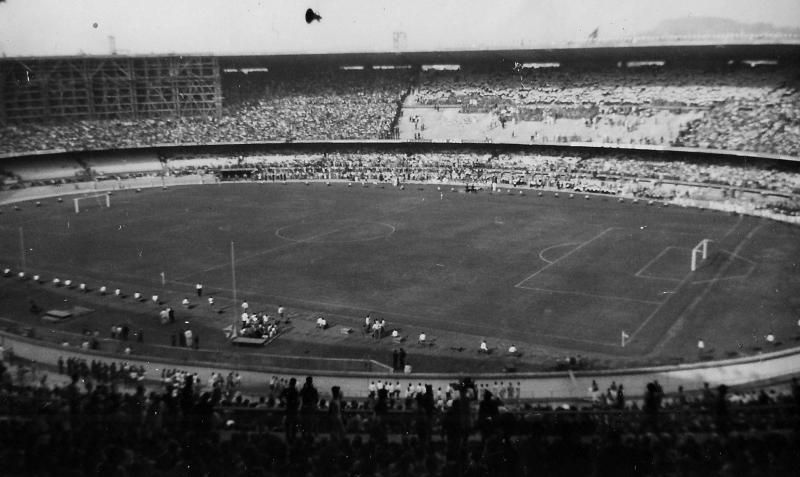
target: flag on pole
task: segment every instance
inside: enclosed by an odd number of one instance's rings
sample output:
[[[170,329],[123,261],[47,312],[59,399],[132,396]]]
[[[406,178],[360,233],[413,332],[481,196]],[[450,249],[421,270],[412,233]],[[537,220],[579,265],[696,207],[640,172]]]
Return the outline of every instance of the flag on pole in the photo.
[[[626,343],[626,340],[630,339],[630,335],[623,330],[621,332],[621,346],[624,347],[625,347]]]
[[[221,329],[224,331],[226,338],[231,339],[236,338],[237,336],[236,327],[233,325],[229,325]]]

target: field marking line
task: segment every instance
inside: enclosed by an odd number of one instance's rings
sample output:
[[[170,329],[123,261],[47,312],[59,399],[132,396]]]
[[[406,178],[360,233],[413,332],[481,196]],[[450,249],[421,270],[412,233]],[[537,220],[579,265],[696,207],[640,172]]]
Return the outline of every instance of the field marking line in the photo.
[[[720,251],[727,253],[730,257],[739,259],[749,263],[749,267],[746,273],[742,274],[704,280],[701,280],[692,282],[693,285],[697,284],[701,284],[714,283],[718,281],[730,280],[737,279],[742,279],[746,278],[750,276],[757,266],[756,262],[747,258],[737,254],[737,253],[728,251],[724,249]]]
[[[578,242],[565,242],[567,243],[558,244],[547,247],[546,248],[541,250],[538,255],[541,260],[549,264],[553,262],[549,260],[548,260],[543,256],[545,252],[546,252],[552,249],[560,247],[564,247],[572,245],[577,245],[580,243]]]
[[[674,248],[679,248],[674,246],[667,246],[658,254],[654,258],[649,261],[640,269],[633,275],[640,278],[659,278],[654,276],[646,275],[642,275],[642,273],[671,249]]]
[[[612,230],[616,229],[618,227],[611,227],[606,229],[590,239],[582,243],[564,255],[553,261],[547,264],[543,267],[513,286],[516,288],[519,288],[527,281],[536,276],[540,273],[583,248],[601,237]]]
[[[721,241],[728,237],[736,228],[740,225],[744,218],[744,215],[740,214],[739,213],[738,219],[733,225],[718,241]]]
[[[396,227],[388,223],[373,221],[366,221],[364,222],[348,224],[330,233],[321,234],[322,237],[340,231],[345,230],[365,224],[377,224],[390,229],[388,234],[365,238],[366,239],[334,240],[325,243],[347,243],[366,242],[388,238],[396,232]],[[296,242],[301,243],[305,242],[310,243],[314,243],[314,240],[320,236],[315,236],[304,239],[295,239],[282,235],[280,231],[298,224],[290,224],[279,228],[275,231],[275,235],[280,238],[289,242]]]
[[[301,240],[289,241],[278,246],[256,252],[247,255],[236,257],[235,262],[238,263],[244,260],[249,260],[264,255],[300,244],[309,243],[314,240],[338,232],[343,229],[340,228],[321,233]],[[207,273],[211,271],[231,266],[230,261],[224,263],[212,266],[205,269],[178,276],[172,281],[176,282],[198,274]],[[277,236],[283,240],[283,237]]]
[[[693,273],[688,273],[669,294],[667,298],[648,315],[642,323],[632,332],[627,340],[629,344],[636,336],[652,319],[674,296],[676,296],[678,291],[688,283]]]
[[[693,281],[691,285],[708,284],[729,280],[734,280],[747,278],[751,274],[746,272],[746,274],[730,276],[727,277],[715,278],[705,280]]]
[[[660,305],[662,301],[654,301],[610,295],[605,295],[588,293],[576,291],[547,289],[543,288],[521,286],[517,288],[523,289],[558,294],[562,294],[588,297],[631,302],[653,305]]]
[[[752,260],[733,252],[727,250],[721,249],[721,251],[726,253],[733,257],[737,258],[750,263],[751,265],[755,266],[756,262]]]
[[[685,316],[687,312],[693,310],[702,299],[704,299],[710,290],[712,285],[718,281],[720,277],[729,267],[732,261],[728,261],[719,269],[708,285],[681,313],[678,317],[673,320],[672,329]],[[635,338],[635,337],[670,300],[672,297],[676,296],[678,291],[684,286],[694,274],[690,272],[678,285],[672,294],[645,319],[637,329],[632,332],[628,341],[629,342]],[[762,223],[755,227],[742,239],[734,250],[733,254],[736,255],[746,243],[764,224]]]
[[[648,280],[657,280],[669,282],[677,283],[681,281],[681,279],[677,278],[660,277],[656,276],[644,275],[643,275],[636,277],[638,278]]]

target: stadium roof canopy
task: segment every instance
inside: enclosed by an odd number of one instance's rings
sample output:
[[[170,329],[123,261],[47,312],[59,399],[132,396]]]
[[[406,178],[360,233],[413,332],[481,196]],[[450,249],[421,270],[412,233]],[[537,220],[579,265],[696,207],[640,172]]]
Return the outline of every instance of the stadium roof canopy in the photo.
[[[310,63],[333,66],[352,65],[407,65],[497,63],[503,62],[540,63],[556,62],[566,64],[616,63],[620,61],[673,61],[710,62],[734,60],[776,60],[784,63],[800,59],[800,42],[795,43],[683,45],[655,46],[621,45],[592,45],[547,49],[486,50],[409,52],[322,54],[292,55],[247,55],[220,57],[221,66],[229,68],[258,67],[286,67],[297,64]]]
[[[776,60],[784,64],[800,61],[800,40],[794,39],[787,42],[778,42],[738,44],[704,44],[686,43],[666,45],[660,44],[612,44],[608,43],[586,44],[554,48],[508,49],[498,50],[465,50],[365,53],[301,54],[284,54],[220,55],[208,54],[186,55],[131,55],[135,57],[156,56],[210,56],[217,57],[222,68],[230,69],[243,68],[272,68],[281,69],[314,65],[326,67],[351,66],[458,64],[553,63],[575,65],[612,64],[629,61],[657,61],[689,63],[708,63],[751,60]],[[92,55],[90,56],[52,57],[48,59],[106,58],[121,58],[127,55]],[[23,61],[27,59],[45,59],[45,57],[27,58],[10,58],[0,60]]]

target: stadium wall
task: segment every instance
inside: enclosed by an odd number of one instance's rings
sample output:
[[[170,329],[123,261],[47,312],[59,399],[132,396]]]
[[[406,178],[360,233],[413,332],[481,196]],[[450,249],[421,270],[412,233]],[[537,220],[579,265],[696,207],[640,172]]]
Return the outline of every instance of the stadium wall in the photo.
[[[628,389],[627,398],[640,399],[647,383],[655,379],[659,381],[668,393],[675,392],[681,385],[686,392],[700,391],[707,382],[713,387],[723,384],[730,386],[752,385],[787,381],[800,370],[800,354],[796,348],[744,358],[693,364],[585,372],[562,371],[545,373],[455,374],[414,373],[342,372],[313,370],[261,369],[250,367],[223,365],[218,361],[211,362],[197,361],[188,362],[125,354],[83,350],[49,345],[37,340],[0,331],[0,345],[17,357],[36,362],[52,369],[59,357],[104,361],[108,363],[124,361],[136,366],[143,366],[150,381],[157,381],[163,369],[176,368],[205,377],[214,372],[226,374],[233,370],[240,374],[244,388],[253,392],[266,392],[267,384],[272,376],[289,378],[313,375],[318,389],[330,389],[333,385],[340,386],[347,397],[362,398],[367,396],[369,382],[377,380],[400,381],[403,388],[410,382],[422,382],[442,388],[465,377],[470,377],[478,384],[500,381],[519,382],[520,396],[525,400],[560,401],[586,400],[593,380],[605,385],[613,381]]]
[[[514,143],[508,142],[500,143],[454,140],[434,141],[430,140],[414,141],[390,140],[340,140],[336,141],[283,141],[248,143],[180,144],[159,144],[148,147],[136,147],[105,150],[76,151],[56,150],[0,154],[0,167],[5,159],[27,159],[68,157],[79,159],[83,158],[99,160],[106,159],[120,159],[132,154],[150,154],[156,156],[165,156],[197,154],[218,154],[222,156],[231,156],[256,153],[335,153],[376,152],[391,153],[395,152],[410,153],[462,152],[493,153],[571,154],[578,153],[588,153],[600,155],[617,154],[635,154],[651,158],[661,158],[684,159],[688,156],[696,159],[743,160],[751,159],[776,163],[800,163],[800,158],[786,155],[756,152],[647,145],[624,145],[583,142],[551,143],[524,142]]]

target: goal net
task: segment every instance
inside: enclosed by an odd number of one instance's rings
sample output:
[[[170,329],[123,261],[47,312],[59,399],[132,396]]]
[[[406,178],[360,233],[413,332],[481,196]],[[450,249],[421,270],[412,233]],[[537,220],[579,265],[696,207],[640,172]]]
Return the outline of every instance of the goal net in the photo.
[[[107,193],[100,194],[96,194],[80,197],[73,198],[74,204],[74,210],[77,215],[83,210],[90,206],[110,207],[111,203],[111,195]]]
[[[700,264],[704,261],[708,259],[708,245],[710,241],[709,239],[703,239],[692,249],[691,258],[691,272],[696,271]]]

